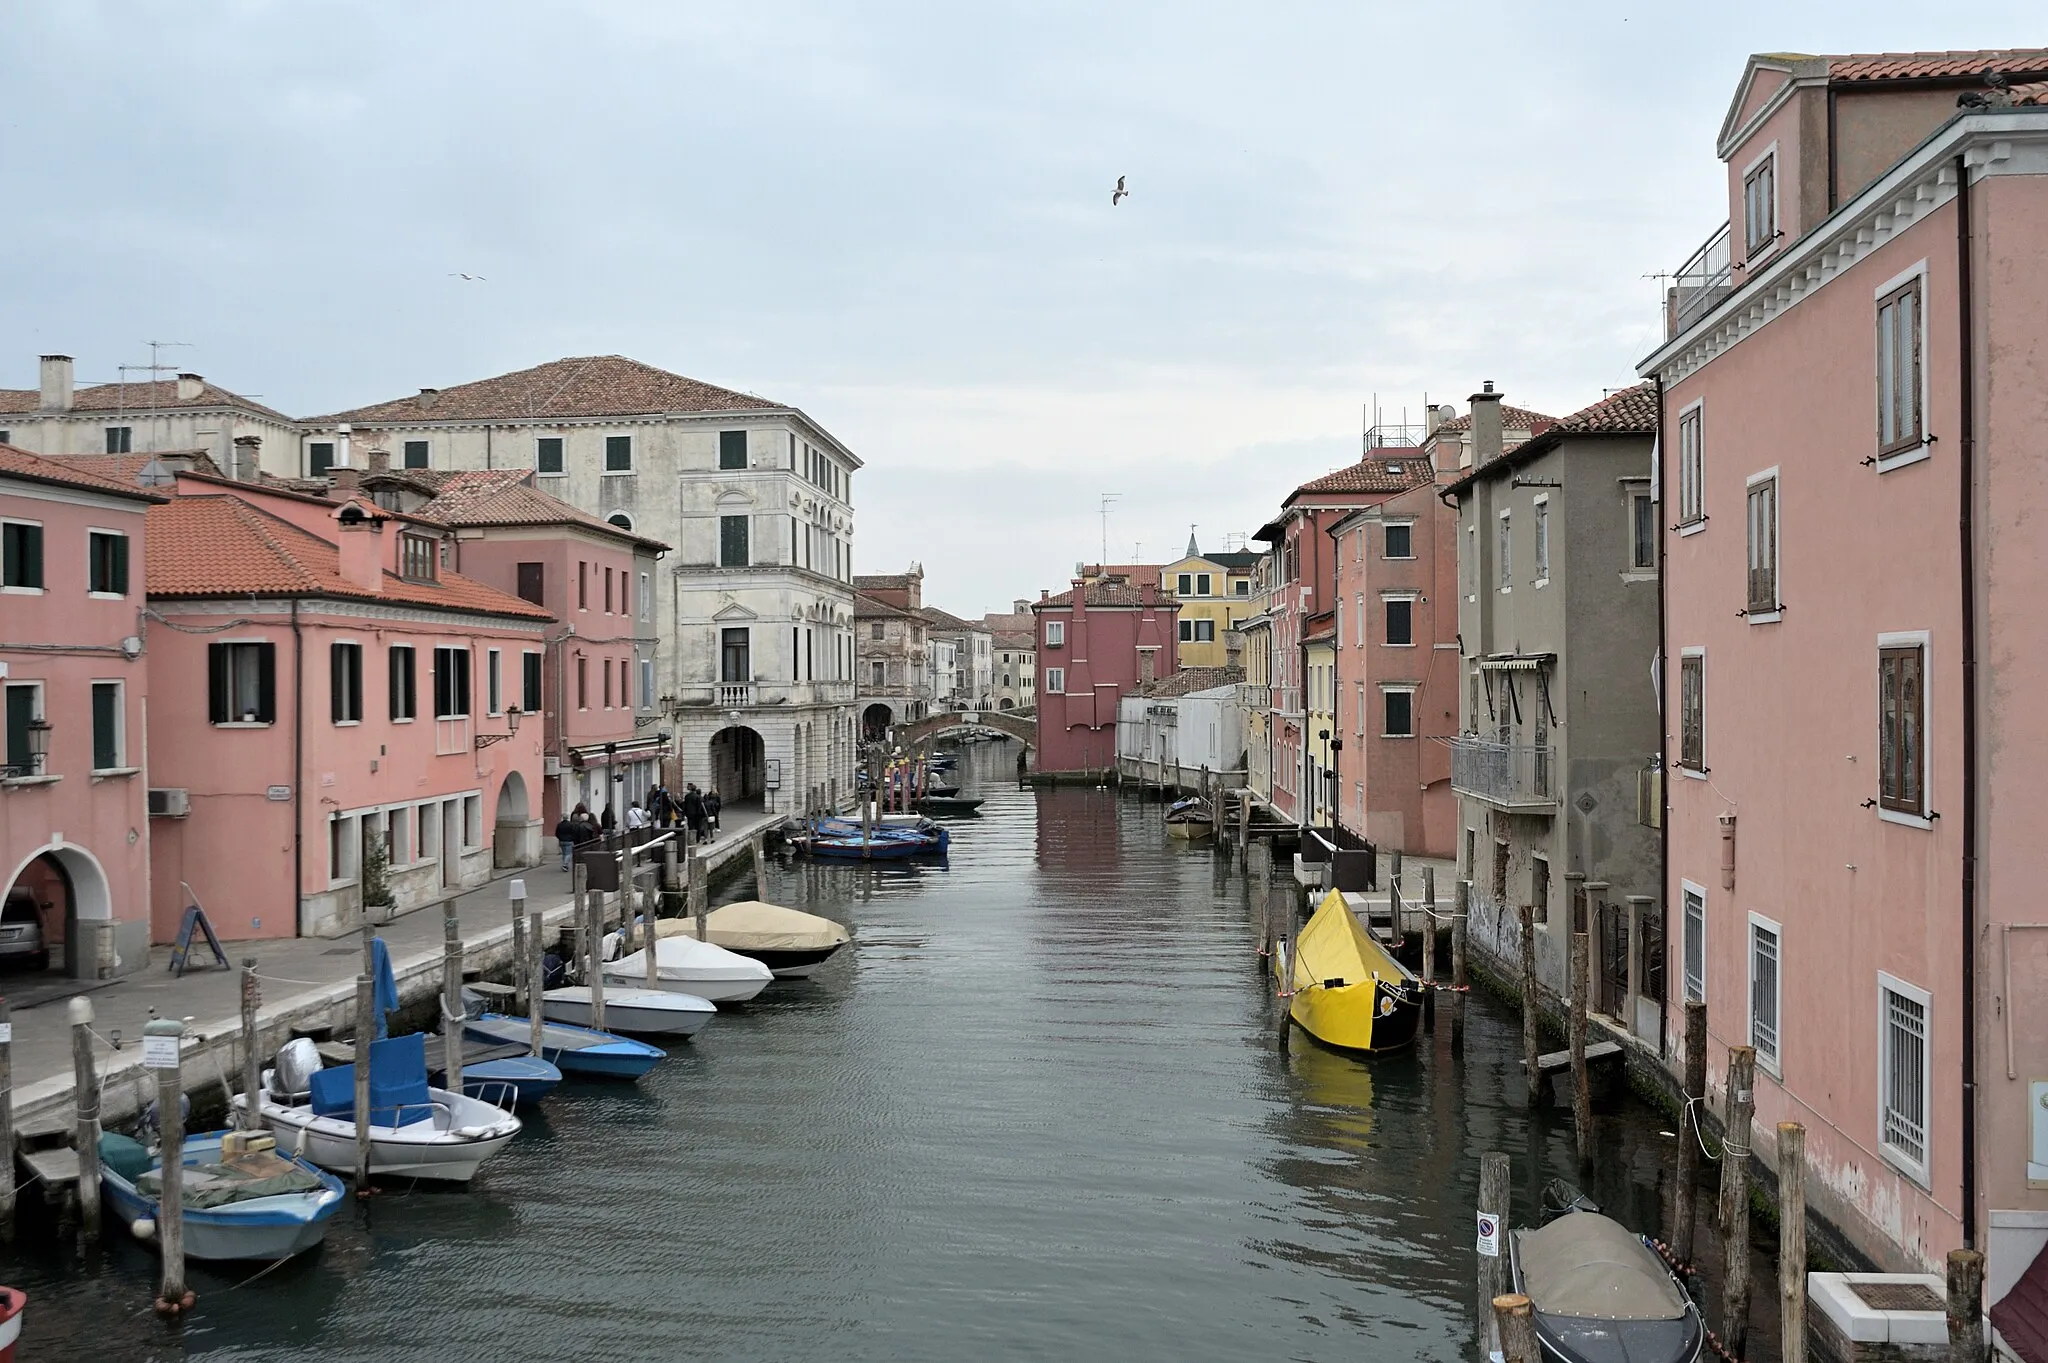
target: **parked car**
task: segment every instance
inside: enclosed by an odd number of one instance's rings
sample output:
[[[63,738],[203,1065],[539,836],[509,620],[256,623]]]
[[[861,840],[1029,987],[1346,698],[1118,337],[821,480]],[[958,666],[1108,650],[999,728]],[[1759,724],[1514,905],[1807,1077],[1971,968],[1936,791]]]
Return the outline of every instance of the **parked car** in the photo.
[[[13,964],[25,962],[32,970],[43,970],[49,966],[49,954],[40,911],[32,891],[22,886],[9,891],[0,914],[0,963]]]

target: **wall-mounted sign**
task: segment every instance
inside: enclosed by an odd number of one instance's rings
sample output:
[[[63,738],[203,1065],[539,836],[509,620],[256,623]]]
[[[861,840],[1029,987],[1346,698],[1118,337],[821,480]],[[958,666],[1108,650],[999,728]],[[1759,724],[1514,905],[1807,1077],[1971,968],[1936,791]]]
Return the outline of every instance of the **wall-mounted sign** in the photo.
[[[280,802],[289,801],[292,796],[292,787],[288,785],[269,785],[266,790],[266,799],[273,802]]]
[[[765,766],[765,788],[770,791],[779,790],[781,764],[779,759],[767,759]]]

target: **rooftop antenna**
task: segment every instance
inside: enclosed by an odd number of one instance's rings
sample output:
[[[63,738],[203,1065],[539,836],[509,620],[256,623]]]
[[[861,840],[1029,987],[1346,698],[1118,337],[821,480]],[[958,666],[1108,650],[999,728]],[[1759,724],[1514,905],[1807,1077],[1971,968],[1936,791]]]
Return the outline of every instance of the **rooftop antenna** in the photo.
[[[152,341],[146,342],[152,352],[149,365],[118,365],[120,391],[117,415],[126,416],[125,390],[130,372],[144,372],[148,374],[149,410],[149,421],[146,450],[155,452],[158,420],[156,399],[158,375],[167,372],[176,372],[175,367],[161,365],[159,352],[166,348],[194,348],[193,343]]]
[[[1102,567],[1107,568],[1107,522],[1113,503],[1120,499],[1121,493],[1105,492],[1100,495],[1099,509],[1102,522]]]

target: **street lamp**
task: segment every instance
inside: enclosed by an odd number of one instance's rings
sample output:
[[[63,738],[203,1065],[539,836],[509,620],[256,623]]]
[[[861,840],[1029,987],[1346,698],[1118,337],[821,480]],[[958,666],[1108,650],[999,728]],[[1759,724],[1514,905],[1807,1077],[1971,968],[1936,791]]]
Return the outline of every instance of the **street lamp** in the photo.
[[[508,706],[505,712],[508,732],[497,734],[480,734],[475,738],[474,747],[479,750],[497,743],[503,742],[517,735],[522,714],[519,706]]]

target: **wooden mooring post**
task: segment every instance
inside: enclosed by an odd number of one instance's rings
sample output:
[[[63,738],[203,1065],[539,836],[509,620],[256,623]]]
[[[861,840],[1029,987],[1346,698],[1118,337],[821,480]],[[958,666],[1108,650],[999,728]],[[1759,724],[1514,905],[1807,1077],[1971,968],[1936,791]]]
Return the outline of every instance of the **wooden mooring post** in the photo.
[[[16,1145],[13,1120],[11,1050],[11,1001],[0,996],[0,1152],[4,1152],[4,1177],[0,1177],[0,1242],[11,1243],[13,1239],[16,1203],[16,1185],[14,1175],[14,1153]]]
[[[765,835],[757,832],[750,840],[750,848],[754,885],[754,899],[765,902],[768,889],[768,868],[765,850]]]
[[[1683,1104],[1678,1126],[1678,1142],[1673,1221],[1670,1242],[1674,1257],[1689,1269],[1692,1265],[1700,1164],[1702,1155],[1699,1105],[1704,1099],[1706,1068],[1706,1004],[1700,1000],[1687,1000],[1684,1006],[1683,1060]]]
[[[240,1007],[243,1107],[235,1126],[244,1131],[262,1131],[263,1125],[260,1102],[261,1062],[258,1016],[260,1004],[260,984],[256,972],[256,958],[245,958],[242,963]]]
[[[464,1075],[462,1050],[464,1009],[462,1001],[464,954],[460,920],[452,908],[457,901],[450,899],[450,910],[444,917],[444,941],[442,1023],[446,1090],[459,1096],[464,1090]],[[367,1066],[368,1053],[363,1044],[358,1043],[358,1065]]]
[[[544,1050],[544,1015],[545,969],[543,957],[543,914],[535,910],[528,916],[527,947],[529,955],[524,972],[530,982],[527,1010],[530,1032],[530,1055],[540,1057]]]
[[[1481,1155],[1477,1213],[1477,1320],[1481,1355],[1491,1358],[1500,1352],[1500,1331],[1492,1303],[1510,1288],[1506,1244],[1506,1225],[1510,1210],[1510,1158],[1505,1153],[1491,1152]]]
[[[1289,954],[1292,932],[1291,889],[1277,881],[1269,881],[1267,885],[1267,913],[1270,930],[1272,959],[1277,1000],[1279,1004],[1276,1041],[1283,1054],[1289,1050],[1291,1025],[1291,1001],[1287,996],[1293,987],[1292,960]]]
[[[1522,1011],[1524,1062],[1527,1081],[1527,1105],[1533,1108],[1544,1105],[1547,1100],[1547,1081],[1540,1067],[1540,997],[1537,979],[1536,952],[1533,905],[1525,903],[1520,906],[1520,950],[1522,981]]]
[[[1781,1332],[1780,1363],[1806,1363],[1806,1290],[1807,1256],[1804,1144],[1805,1128],[1797,1122],[1780,1122],[1777,1127],[1777,1157],[1780,1211],[1779,1276]]]
[[[1526,1295],[1511,1293],[1497,1297],[1492,1303],[1492,1310],[1497,1320],[1500,1338],[1500,1356],[1504,1363],[1542,1363],[1532,1301]]]
[[[143,1065],[156,1073],[156,1106],[160,1143],[160,1168],[171,1173],[161,1180],[155,1231],[161,1255],[161,1281],[154,1307],[160,1315],[175,1318],[191,1308],[195,1299],[186,1282],[182,1211],[182,1153],[184,1129],[181,1053],[184,1025],[177,1019],[155,1018],[144,1025]]]
[[[1590,988],[1590,934],[1582,929],[1574,932],[1571,942],[1571,996],[1569,1019],[1569,1038],[1572,1090],[1572,1106],[1577,1155],[1582,1166],[1591,1163],[1593,1140],[1589,1075],[1586,1054],[1588,1026],[1588,995]]]
[[[91,1027],[95,1015],[90,999],[76,995],[66,1006],[73,1033],[75,1144],[79,1171],[77,1193],[83,1238],[88,1242],[97,1241],[101,1228],[100,1201],[100,1171],[98,1150],[100,1101]]]
[[[1946,1310],[1949,1347],[1949,1363],[1982,1363],[1987,1354],[1982,1301],[1985,1260],[1981,1252],[1967,1248],[1949,1251],[1946,1262]]]
[[[1465,1026],[1466,1004],[1468,990],[1467,957],[1471,884],[1469,880],[1459,879],[1454,888],[1454,918],[1452,924],[1452,968],[1453,1006],[1452,1031],[1454,1052],[1462,1047]]]
[[[1423,877],[1425,906],[1421,974],[1423,986],[1423,1021],[1425,1029],[1433,1031],[1436,1007],[1435,975],[1438,925],[1435,874],[1433,866],[1424,866]]]
[[[526,888],[523,878],[515,878],[510,881],[508,894],[512,920],[512,975],[514,1011],[523,1011],[531,1006],[529,1000],[535,995],[527,979],[526,914],[525,910]]]
[[[364,971],[356,977],[353,1116],[355,1131],[355,1169],[356,1196],[360,1199],[370,1196],[369,1180],[371,1148],[370,1131],[371,1102],[370,1096],[369,1051],[375,1029],[374,976]]]
[[[579,862],[575,883],[583,923],[585,979],[588,992],[589,1026],[598,1031],[606,1030],[604,997],[605,987],[603,974],[604,952],[603,942],[604,928],[603,891],[590,888],[586,869]]]
[[[1753,1119],[1755,1051],[1749,1046],[1730,1047],[1725,1091],[1726,1101],[1719,1214],[1724,1247],[1723,1340],[1733,1357],[1746,1356],[1751,1285],[1750,1254],[1749,1162]]]

